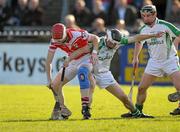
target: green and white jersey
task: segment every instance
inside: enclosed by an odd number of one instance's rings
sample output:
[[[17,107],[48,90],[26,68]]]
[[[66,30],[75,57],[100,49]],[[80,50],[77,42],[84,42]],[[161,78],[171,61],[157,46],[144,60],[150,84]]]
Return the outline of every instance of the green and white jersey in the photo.
[[[123,36],[121,40],[122,41],[118,43],[120,44],[115,47],[116,48],[111,49],[106,46],[106,44],[105,37],[101,37],[100,39],[99,46],[98,55],[97,53],[98,57],[98,65],[97,63],[94,67],[94,71],[95,73],[99,73],[109,71],[111,61],[116,51],[119,47],[124,45],[127,44],[128,44],[128,38],[125,36]]]
[[[177,53],[177,52],[173,43],[173,38],[180,35],[180,30],[170,23],[163,20],[157,19],[156,17],[156,21],[154,26],[152,27],[150,27],[146,25],[143,26],[140,31],[140,34],[155,34],[159,32],[168,32],[163,35],[163,36],[159,38],[155,38],[147,39],[143,41],[141,41],[141,44],[147,43],[148,47],[148,50],[150,57],[151,58],[155,60],[165,60],[176,55]]]

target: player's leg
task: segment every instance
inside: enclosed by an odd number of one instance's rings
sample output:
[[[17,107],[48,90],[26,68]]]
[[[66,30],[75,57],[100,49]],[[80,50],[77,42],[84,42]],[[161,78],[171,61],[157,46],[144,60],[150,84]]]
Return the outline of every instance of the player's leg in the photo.
[[[96,80],[94,78],[92,73],[90,73],[89,78],[90,84],[89,97],[89,106],[90,108],[93,101],[93,95],[96,83]]]
[[[106,90],[116,97],[117,98],[123,103],[125,107],[131,111],[132,117],[140,117],[141,115],[140,111],[137,109],[129,99],[127,96],[120,87],[118,83],[116,81],[116,83],[111,85],[107,87],[106,86]]]
[[[52,84],[54,99],[55,97],[55,103],[51,118],[54,119],[61,119],[62,117],[67,119],[72,113],[71,112],[65,105],[64,103],[64,99],[63,90],[62,91],[63,86],[75,77],[76,73],[76,71],[74,67],[70,65],[70,66],[66,68],[65,75],[63,82],[63,84],[61,81],[62,69],[60,70],[54,79]],[[56,93],[60,92],[59,93],[59,94]]]
[[[180,101],[180,80],[179,82],[180,78],[180,71],[177,71],[173,73],[170,75],[170,77],[174,86],[175,87],[177,92],[173,93],[168,96],[169,101],[174,102],[178,101],[179,99]]]
[[[89,101],[89,92],[90,86],[89,75],[91,71],[91,70],[87,65],[84,65],[80,66],[77,72],[78,74],[78,78],[80,86],[81,98],[82,106],[82,110],[83,118],[85,119],[89,119],[91,117],[89,103],[90,99]]]
[[[62,93],[60,95],[59,93],[59,97],[57,93],[59,84],[60,84],[60,79],[58,78],[61,78],[61,72],[58,72],[58,73],[52,83],[52,91],[54,96],[55,102],[55,104],[52,112],[51,117],[52,120],[56,120],[63,119],[63,117],[61,115],[61,110],[60,106],[64,106],[64,97],[62,92],[60,91],[58,91]],[[65,78],[64,81],[67,81]],[[63,85],[62,86],[60,89],[62,89]]]
[[[149,85],[150,87],[155,80],[156,78],[157,77],[146,73],[144,73],[140,82],[139,87],[138,85],[138,90],[136,104],[136,109],[137,107],[140,111],[141,113],[142,111],[144,102],[145,102],[147,95],[147,90],[149,87]]]
[[[55,95],[55,100],[59,102],[61,106],[62,105],[63,107],[64,103],[64,98],[62,90],[62,88],[64,85],[65,84],[68,82],[69,82],[69,80],[65,78],[64,79],[63,84],[60,83],[62,83],[61,80],[61,74],[62,76],[61,72],[62,71],[58,72],[58,73],[54,79],[52,83],[52,85],[53,91],[57,94],[53,94]],[[60,92],[61,92],[60,97],[60,99],[58,99],[57,93]]]
[[[135,106],[142,114],[141,117],[144,118],[142,117],[147,118],[153,118],[153,116],[151,116],[143,114],[142,109],[143,111],[143,103],[145,102],[147,94],[147,90],[152,84],[156,78],[155,76],[145,73],[144,73],[141,80],[139,85],[138,88],[137,98]],[[124,113],[126,114],[122,114],[121,117],[125,117],[126,119],[126,117],[130,117],[133,115],[130,113]]]
[[[123,103],[125,107],[131,111],[133,115],[133,117],[139,117],[140,115],[140,114],[139,110],[135,108],[133,104],[129,99],[127,96],[120,87],[119,85],[114,78],[111,72],[109,71],[101,73],[99,73],[95,74],[95,78],[98,86],[103,89],[105,89],[117,98]]]

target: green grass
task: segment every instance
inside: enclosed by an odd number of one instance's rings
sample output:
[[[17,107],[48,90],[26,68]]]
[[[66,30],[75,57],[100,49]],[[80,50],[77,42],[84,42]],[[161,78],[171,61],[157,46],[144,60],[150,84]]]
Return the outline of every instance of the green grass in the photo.
[[[81,108],[79,87],[68,86],[64,87],[65,99],[67,105],[71,110],[73,114],[68,120],[58,121],[52,121],[48,120],[50,116],[53,107],[54,101],[51,91],[44,86],[1,85],[0,88],[0,132],[6,132],[8,131],[17,132],[23,131],[28,132],[45,132],[43,131],[52,132],[61,132],[65,131],[72,132],[87,132],[91,131],[96,132],[104,132],[108,131],[113,132],[151,132],[175,132],[180,130],[180,116],[170,116],[168,113],[176,107],[177,107],[177,103],[172,103],[168,102],[167,97],[168,94],[175,91],[175,89],[171,87],[154,87],[148,90],[148,97],[144,106],[144,112],[153,115],[157,117],[153,119],[124,119],[120,118],[121,113],[128,112],[119,101],[111,95],[105,90],[101,90],[96,88],[94,95],[94,101],[92,107],[92,119],[88,120],[82,120],[82,116],[80,112]],[[129,86],[122,86],[127,94],[129,90]],[[137,90],[135,86],[134,99],[134,101]]]

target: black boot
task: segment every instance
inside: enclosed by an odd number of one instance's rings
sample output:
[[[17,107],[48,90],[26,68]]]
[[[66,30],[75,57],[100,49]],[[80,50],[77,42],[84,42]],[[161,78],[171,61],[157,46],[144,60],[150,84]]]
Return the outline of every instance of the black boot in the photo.
[[[177,108],[175,109],[171,112],[169,113],[172,115],[180,115],[180,108]]]
[[[82,111],[81,111],[83,115],[83,119],[89,119],[91,116],[90,111],[90,107],[87,105],[83,106],[82,107]]]

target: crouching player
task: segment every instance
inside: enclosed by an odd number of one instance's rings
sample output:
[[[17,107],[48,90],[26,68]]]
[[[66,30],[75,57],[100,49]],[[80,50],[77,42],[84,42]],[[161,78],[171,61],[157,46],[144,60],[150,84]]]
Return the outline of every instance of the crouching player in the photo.
[[[123,36],[117,29],[113,29],[111,30],[107,30],[107,34],[105,37],[101,37],[100,39],[98,53],[98,63],[95,64],[93,68],[93,74],[95,78],[97,85],[101,88],[105,89],[117,98],[123,103],[125,107],[131,111],[132,117],[141,117],[142,115],[140,112],[133,104],[128,98],[127,96],[120,87],[118,83],[115,80],[111,72],[109,71],[110,63],[112,59],[114,54],[119,47],[122,46],[126,45],[133,42],[140,41],[150,38],[155,37],[160,37],[163,33],[154,34],[150,35],[138,35],[130,37]],[[90,47],[87,46],[80,49],[78,49],[78,53],[88,52],[85,50],[90,50]]]
[[[68,82],[71,80],[78,74],[78,80],[79,78],[81,96],[82,106],[82,110],[83,118],[86,119],[90,118],[89,105],[89,90],[90,86],[89,77],[92,70],[92,63],[96,63],[97,59],[98,42],[99,38],[96,36],[87,32],[87,31],[80,29],[81,30],[66,28],[62,23],[58,23],[53,25],[52,30],[52,36],[51,43],[49,47],[48,53],[46,61],[46,70],[48,82],[48,87],[53,90],[54,97],[56,102],[52,113],[51,119],[55,120],[64,118],[68,118],[71,114],[71,112],[64,104],[64,99],[62,91],[62,87]],[[53,59],[56,49],[59,48],[64,51],[68,53],[70,57],[76,50],[85,46],[89,44],[87,43],[89,42],[93,43],[94,49],[92,55],[88,52],[80,54],[77,55],[74,60],[72,60],[68,67],[66,67],[64,78],[63,82],[61,81],[62,69],[57,73],[56,77],[52,81],[51,72],[51,63]]]

